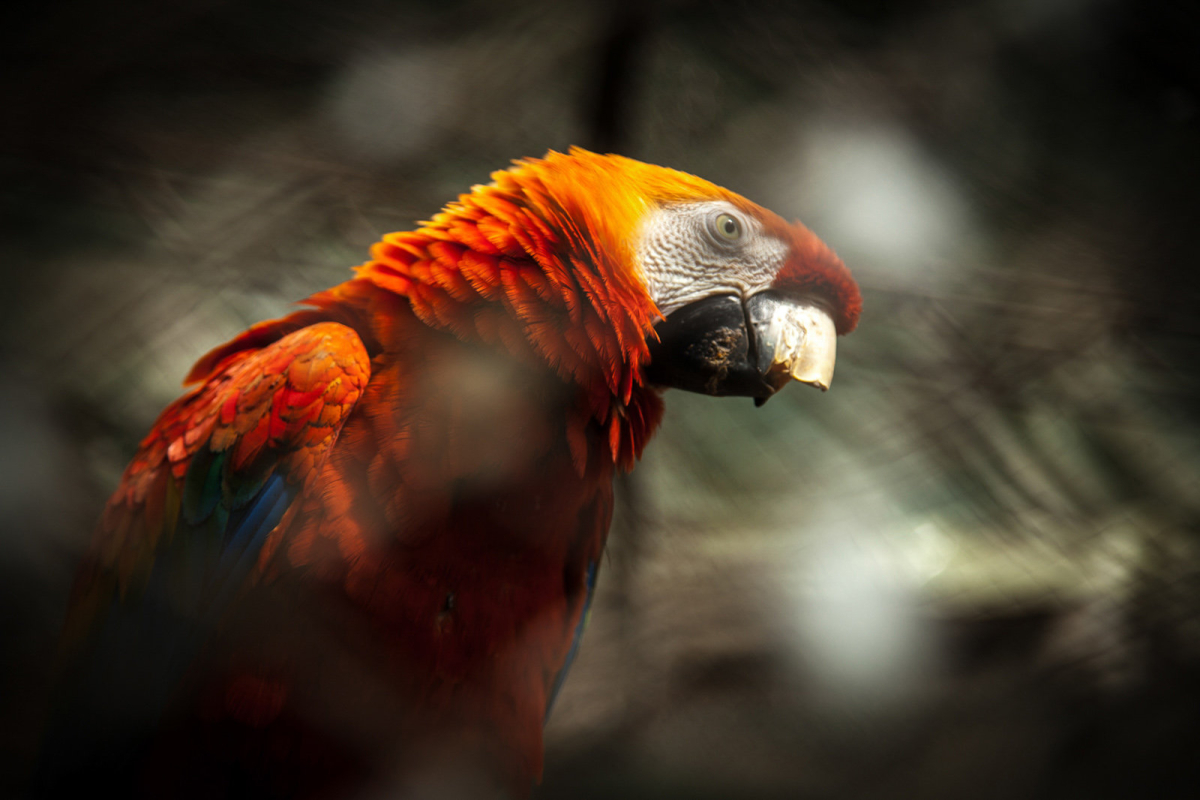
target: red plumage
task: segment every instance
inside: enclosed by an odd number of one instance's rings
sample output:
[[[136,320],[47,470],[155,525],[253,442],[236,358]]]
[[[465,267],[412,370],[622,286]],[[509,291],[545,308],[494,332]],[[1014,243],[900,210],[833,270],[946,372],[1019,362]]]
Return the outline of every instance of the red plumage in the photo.
[[[354,279],[309,298],[310,308],[252,328],[201,359],[186,379],[199,386],[166,410],[147,436],[105,511],[93,556],[77,587],[71,629],[80,642],[101,623],[114,593],[127,605],[152,592],[166,555],[201,542],[219,563],[245,528],[252,562],[229,593],[201,580],[197,606],[212,610],[199,645],[165,704],[163,727],[132,766],[155,792],[224,792],[246,775],[256,793],[322,795],[354,786],[471,774],[515,794],[525,793],[542,772],[542,721],[580,622],[611,519],[613,472],[631,468],[662,417],[659,390],[646,384],[647,339],[660,316],[631,250],[641,218],[653,206],[699,199],[726,199],[787,238],[795,254],[776,280],[819,294],[835,308],[839,333],[852,330],[860,310],[857,288],[837,258],[809,232],[698,178],[620,158],[573,151],[502,171],[416,230],[385,235]]]

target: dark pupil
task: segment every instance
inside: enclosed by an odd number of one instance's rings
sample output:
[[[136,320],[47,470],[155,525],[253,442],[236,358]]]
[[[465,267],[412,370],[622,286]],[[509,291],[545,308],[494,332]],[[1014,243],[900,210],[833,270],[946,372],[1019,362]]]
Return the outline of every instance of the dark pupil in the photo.
[[[737,233],[737,224],[732,218],[727,218],[722,222],[725,235],[732,236]]]

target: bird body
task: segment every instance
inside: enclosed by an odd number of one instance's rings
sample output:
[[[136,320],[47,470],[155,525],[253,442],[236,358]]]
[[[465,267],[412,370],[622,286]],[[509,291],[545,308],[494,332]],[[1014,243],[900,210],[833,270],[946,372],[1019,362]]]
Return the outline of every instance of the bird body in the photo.
[[[542,770],[542,726],[580,635],[612,518],[614,473],[632,468],[661,419],[664,385],[766,398],[791,378],[828,387],[833,350],[801,364],[803,348],[855,327],[859,292],[841,262],[810,232],[700,178],[626,159],[574,150],[516,163],[412,231],[385,235],[353,279],[308,298],[306,309],[256,326],[200,359],[186,380],[195,388],[165,410],[143,442],[103,514],[92,553],[77,582],[66,634],[76,721],[59,725],[61,750],[75,752],[44,781],[52,790],[88,776],[100,753],[79,730],[100,729],[132,789],[151,793],[328,796],[375,783],[407,792],[458,780],[467,796],[526,793]],[[127,723],[118,735],[106,721],[113,711]],[[738,318],[705,328],[713,313]],[[95,691],[115,674],[120,689]]]

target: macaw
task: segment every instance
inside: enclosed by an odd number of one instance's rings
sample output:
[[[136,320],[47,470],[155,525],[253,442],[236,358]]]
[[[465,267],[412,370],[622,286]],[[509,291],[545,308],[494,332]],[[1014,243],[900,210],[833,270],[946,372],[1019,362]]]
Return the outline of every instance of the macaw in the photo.
[[[847,268],[813,233],[721,187],[678,171],[574,148],[500,170],[414,230],[386,234],[352,279],[307,298],[303,310],[254,326],[201,358],[185,379],[192,389],[166,409],[145,437],[103,512],[90,555],[77,578],[64,635],[64,686],[36,781],[43,794],[85,791],[115,780],[131,793],[157,797],[332,796],[385,788],[397,795],[525,796],[541,776],[543,725],[582,634],[612,514],[614,474],[632,468],[661,420],[665,387],[766,400],[792,379],[827,390],[833,373],[836,336],[855,329],[861,296]]]

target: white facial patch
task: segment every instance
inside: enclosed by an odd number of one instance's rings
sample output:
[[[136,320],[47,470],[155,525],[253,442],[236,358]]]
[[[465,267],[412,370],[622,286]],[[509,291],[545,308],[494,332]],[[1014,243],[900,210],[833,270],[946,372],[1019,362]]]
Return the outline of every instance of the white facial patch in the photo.
[[[650,213],[643,225],[636,250],[652,299],[664,315],[691,302],[715,295],[724,294],[745,298],[768,287],[782,266],[788,251],[787,244],[764,233],[760,223],[725,201],[668,204]],[[716,223],[723,215],[731,215],[740,228],[740,235],[730,242],[716,232]]]

